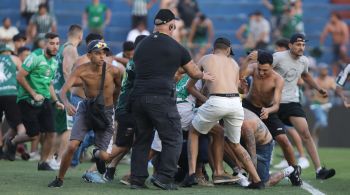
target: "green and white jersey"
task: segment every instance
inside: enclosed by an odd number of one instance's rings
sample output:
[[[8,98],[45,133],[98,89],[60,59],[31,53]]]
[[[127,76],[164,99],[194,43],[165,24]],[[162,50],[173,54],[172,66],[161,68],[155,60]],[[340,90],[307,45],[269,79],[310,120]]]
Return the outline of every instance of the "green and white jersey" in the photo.
[[[26,77],[26,79],[31,88],[38,94],[42,95],[49,100],[51,96],[49,88],[52,81],[55,75],[58,65],[56,60],[54,57],[47,59],[42,49],[37,49],[30,54],[26,59],[22,65],[22,68],[29,73]],[[31,99],[31,95],[20,85],[18,85],[18,92],[17,101],[27,99]]]
[[[0,96],[17,95],[17,90],[16,71],[16,65],[13,61],[11,57],[11,55],[0,55]]]
[[[196,100],[194,99],[196,98],[189,94],[186,88],[186,86],[190,78],[186,73],[176,84],[176,91],[177,99],[177,103],[181,103],[186,102],[190,103],[194,105]],[[201,89],[202,87],[202,82],[198,80],[195,86],[197,89]]]
[[[63,73],[63,62],[64,58],[63,53],[64,49],[68,46],[73,44],[70,43],[65,43],[65,44],[60,46],[59,50],[56,56],[56,59],[58,64],[57,71],[54,78],[53,83],[56,95],[57,94],[58,94],[65,82],[64,76]]]

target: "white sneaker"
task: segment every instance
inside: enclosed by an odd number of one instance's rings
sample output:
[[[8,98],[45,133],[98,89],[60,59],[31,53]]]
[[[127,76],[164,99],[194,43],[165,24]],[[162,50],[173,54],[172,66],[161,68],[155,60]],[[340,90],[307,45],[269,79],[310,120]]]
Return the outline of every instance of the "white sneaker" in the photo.
[[[237,173],[237,177],[241,178],[237,181],[238,184],[243,187],[246,187],[251,183],[247,180],[249,179],[242,174],[240,172],[238,175]]]
[[[30,155],[29,161],[39,161],[40,160],[40,156],[39,152],[32,152],[28,155]]]
[[[273,166],[274,168],[279,169],[283,169],[289,166],[288,162],[287,162],[284,158],[281,162]]]
[[[307,158],[305,157],[300,157],[298,160],[298,165],[303,169],[305,169],[309,167],[310,165],[310,164]]]
[[[55,170],[59,170],[60,166],[60,162],[59,164],[53,157],[52,159],[48,161],[49,166],[53,169]]]

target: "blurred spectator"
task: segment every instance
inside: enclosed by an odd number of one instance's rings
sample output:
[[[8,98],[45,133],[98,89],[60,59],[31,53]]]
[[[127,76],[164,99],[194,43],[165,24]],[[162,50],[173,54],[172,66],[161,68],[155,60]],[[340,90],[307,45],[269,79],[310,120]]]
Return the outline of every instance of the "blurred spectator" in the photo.
[[[134,43],[130,41],[127,41],[123,43],[123,51],[115,55],[116,58],[123,58],[127,60],[125,64],[122,63],[115,60],[113,60],[112,65],[118,67],[125,67],[128,61],[132,58],[133,58],[134,52]]]
[[[128,3],[131,7],[132,5],[132,28],[134,28],[141,22],[143,22],[147,28],[147,17],[148,11],[153,5],[153,4],[157,2],[157,0],[128,0]]]
[[[18,50],[17,55],[22,62],[24,62],[24,61],[26,58],[31,52],[29,48],[27,47],[20,47]]]
[[[288,39],[282,38],[284,39],[280,39],[276,41],[275,46],[275,52],[286,51],[284,50],[289,50],[289,39]]]
[[[298,33],[304,33],[304,25],[302,19],[303,12],[302,11],[302,5],[300,0],[296,0],[296,1],[290,4],[289,8],[285,10],[285,14],[281,22],[282,28],[281,35],[286,38],[291,37],[293,34]]]
[[[211,46],[214,36],[214,31],[212,21],[203,14],[199,14],[193,21],[191,27],[190,33],[188,41],[188,47],[192,50],[192,54],[195,56],[193,60],[197,61],[204,55]]]
[[[38,12],[39,5],[48,1],[45,0],[21,0],[20,7],[21,16],[25,19],[26,23],[26,25],[28,25],[32,16],[36,13]]]
[[[16,27],[12,26],[11,25],[11,19],[9,17],[5,17],[3,20],[3,26],[0,27],[0,42],[4,43],[8,45],[13,49],[14,49],[13,41],[12,40],[15,35],[19,33],[18,29]]]
[[[235,34],[237,39],[241,41],[246,52],[248,52],[255,48],[255,44],[253,40],[251,31],[250,26],[250,25],[255,19],[255,14],[249,14],[249,21],[246,23],[242,24],[236,32]]]
[[[187,29],[191,28],[192,22],[196,16],[196,15],[199,11],[198,5],[196,1],[197,0],[179,0],[178,6],[177,7],[180,17],[184,22],[185,26]]]
[[[92,3],[85,8],[85,12],[83,14],[83,26],[85,29],[86,25],[89,29],[91,33],[103,34],[104,30],[105,27],[110,23],[111,17],[112,14],[110,9],[104,4],[102,2],[101,4],[99,0],[93,0]]]
[[[266,49],[270,40],[270,25],[269,23],[264,17],[260,11],[256,11],[254,15],[255,15],[254,19],[250,24],[250,31],[252,36],[253,42],[255,46],[255,49]]]
[[[35,51],[37,49],[43,49],[45,46],[45,34],[42,34],[38,35],[35,39],[33,43],[32,51]]]
[[[177,7],[178,1],[179,0],[161,0],[160,3],[160,4],[159,8],[162,9],[170,9],[170,11],[173,7]]]
[[[44,35],[49,32],[55,32],[57,31],[57,27],[56,20],[54,16],[50,15],[47,4],[40,4],[39,6],[39,10],[37,14],[35,14],[31,17],[29,25],[27,29],[28,36],[29,41],[31,41],[37,37],[38,35],[42,34]]]
[[[271,26],[273,30],[273,36],[275,39],[280,36],[282,27],[281,22],[284,11],[288,2],[288,0],[263,0],[263,4],[270,10],[271,14]]]
[[[144,22],[143,21],[139,21],[139,22],[136,26],[135,28],[130,31],[129,32],[127,36],[127,39],[125,40],[129,41],[134,42],[137,36],[142,35],[146,35],[146,36],[150,35],[150,33],[146,28],[146,26]]]
[[[320,44],[323,45],[327,36],[329,33],[332,35],[333,45],[333,62],[338,62],[339,60],[344,61],[346,60],[347,56],[347,46],[349,43],[349,30],[347,24],[343,21],[341,15],[340,17],[339,13],[333,12],[331,15],[329,22],[326,24],[320,38]]]
[[[25,46],[26,45],[26,41],[27,39],[25,35],[21,33],[16,34],[13,38],[14,48],[14,53],[17,54],[18,54],[18,49]]]

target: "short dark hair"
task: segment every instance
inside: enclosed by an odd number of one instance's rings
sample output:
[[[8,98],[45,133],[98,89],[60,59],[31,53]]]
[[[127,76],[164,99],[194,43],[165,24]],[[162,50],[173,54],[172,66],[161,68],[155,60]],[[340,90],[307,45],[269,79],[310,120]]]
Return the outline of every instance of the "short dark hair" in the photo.
[[[273,57],[272,54],[266,51],[262,50],[258,50],[258,56],[257,60],[259,64],[267,64],[272,65],[273,61]]]
[[[51,39],[55,39],[53,38],[59,37],[59,35],[53,32],[49,32],[45,34],[45,38],[46,40]]]
[[[289,48],[289,40],[284,38],[277,40],[275,44],[276,46],[281,47],[282,47],[288,50]]]
[[[71,36],[76,34],[77,33],[82,31],[82,27],[81,26],[77,24],[74,24],[70,26],[68,31],[68,35]]]
[[[7,17],[7,16],[3,18],[2,23],[4,23],[8,18],[10,21],[10,17]]]
[[[338,20],[342,20],[342,17],[340,13],[338,12],[333,12],[332,11],[331,16],[335,16]]]
[[[38,6],[38,10],[43,9],[41,8],[46,8],[47,11],[49,11],[49,9],[46,3],[42,3]]]
[[[263,15],[261,11],[258,10],[254,12],[254,15],[258,16],[262,16]]]
[[[85,41],[87,46],[91,41],[96,40],[102,40],[103,38],[103,36],[99,34],[95,33],[90,33],[86,36]]]
[[[24,47],[20,47],[17,52],[17,55],[19,55],[25,51],[29,51],[31,50],[27,47],[23,46]]]
[[[123,51],[130,51],[134,50],[134,43],[130,41],[125,41],[123,44]]]

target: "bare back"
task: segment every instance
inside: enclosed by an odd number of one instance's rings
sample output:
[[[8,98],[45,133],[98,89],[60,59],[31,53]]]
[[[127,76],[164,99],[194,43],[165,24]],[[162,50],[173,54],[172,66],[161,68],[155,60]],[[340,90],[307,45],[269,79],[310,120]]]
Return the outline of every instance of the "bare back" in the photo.
[[[328,91],[331,90],[335,90],[336,88],[336,83],[334,78],[330,76],[327,76],[324,78],[317,77],[315,80],[315,81],[319,86],[319,87],[324,89]],[[329,98],[328,97],[324,97],[319,93],[315,90],[313,92],[312,100],[323,104],[329,102]]]
[[[84,91],[83,86],[75,86],[71,88],[71,93],[82,98],[85,98],[85,94]],[[86,54],[78,58],[76,62],[73,67],[73,69],[74,69],[79,66],[86,63],[90,62],[90,61]],[[81,78],[77,79],[75,83],[78,84],[82,83],[81,79],[79,79]]]
[[[336,24],[329,23],[327,26],[327,27],[329,31],[332,35],[333,41],[335,44],[343,44],[346,40],[346,36],[348,29],[346,23],[342,21],[341,21]]]
[[[215,81],[207,81],[205,85],[208,88],[209,94],[218,93],[224,94],[233,93],[238,93],[238,85],[239,69],[238,65],[235,60],[226,56],[218,54],[210,54],[205,56],[200,60],[199,65],[205,72],[209,72],[211,75],[215,77]]]
[[[242,131],[244,131],[248,128],[254,131],[254,134],[256,145],[263,145],[268,143],[272,140],[272,136],[269,131],[266,125],[262,122],[260,118],[252,112],[247,109],[244,109],[244,119],[242,127]]]

